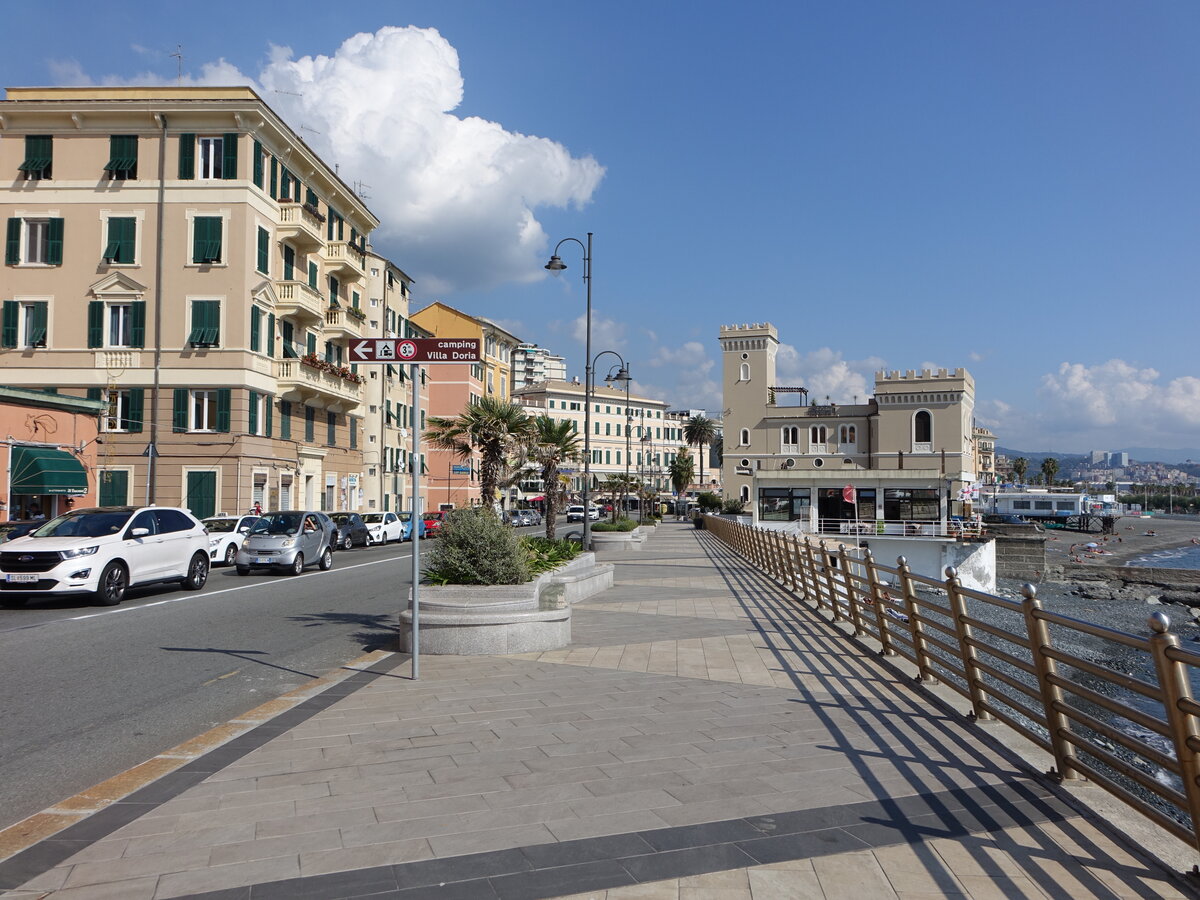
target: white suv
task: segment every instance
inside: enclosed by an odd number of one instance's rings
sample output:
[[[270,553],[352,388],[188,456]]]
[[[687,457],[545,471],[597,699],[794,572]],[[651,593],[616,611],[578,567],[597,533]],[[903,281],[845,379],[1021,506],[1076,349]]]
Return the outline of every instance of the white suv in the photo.
[[[21,606],[29,597],[89,594],[101,605],[117,605],[123,600],[130,586],[176,580],[187,590],[199,590],[205,586],[209,572],[209,538],[204,525],[184,509],[169,507],[108,507],[75,510],[54,518],[26,536],[5,543],[0,554],[0,604],[7,607]]]

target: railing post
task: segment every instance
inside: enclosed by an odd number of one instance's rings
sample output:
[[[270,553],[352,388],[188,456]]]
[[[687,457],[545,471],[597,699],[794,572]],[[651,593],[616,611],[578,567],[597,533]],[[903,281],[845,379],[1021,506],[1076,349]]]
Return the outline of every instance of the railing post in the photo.
[[[973,631],[967,620],[966,600],[961,591],[961,583],[953,566],[945,569],[947,594],[952,612],[963,666],[972,706],[972,715],[978,721],[991,721],[995,717],[985,709],[987,699],[981,684],[981,674],[978,664],[977,652],[973,644]]]
[[[845,543],[839,545],[838,553],[839,557],[841,578],[844,585],[850,612],[850,619],[853,625],[855,637],[866,636],[867,632],[862,622],[861,605],[855,587],[855,580],[851,577],[850,564],[851,558],[848,553]]]
[[[810,538],[806,535],[805,540],[806,569],[812,590],[814,606],[819,610],[823,604],[823,594],[812,542]]]
[[[881,655],[888,656],[894,656],[896,652],[891,645],[888,623],[888,617],[881,594],[881,587],[871,549],[867,548],[864,552],[863,563],[869,588],[872,607],[874,611],[881,644]]]
[[[1193,699],[1187,666],[1169,658],[1169,651],[1179,647],[1179,637],[1169,631],[1170,619],[1162,612],[1154,612],[1147,621],[1152,632],[1149,643],[1162,693],[1167,723],[1174,745],[1192,822],[1193,843],[1200,848],[1200,755],[1191,746],[1200,743],[1200,727],[1195,716],[1182,709],[1182,701]]]
[[[829,600],[832,616],[832,621],[836,623],[842,620],[841,612],[838,602],[835,584],[834,570],[831,559],[830,553],[826,544],[821,542],[821,558],[826,591]]]
[[[792,540],[790,536],[780,532],[781,554],[786,565],[789,586],[792,593],[798,593],[796,573],[796,567],[794,557],[791,551]]]
[[[923,627],[918,618],[917,603],[910,570],[905,557],[901,556],[897,559],[902,597],[906,614],[908,618],[908,625],[919,671],[919,680],[926,684],[934,684],[938,681],[933,673]]]
[[[1074,746],[1062,736],[1071,729],[1069,719],[1059,709],[1063,702],[1062,690],[1051,681],[1057,676],[1057,663],[1044,652],[1051,647],[1048,625],[1038,614],[1042,608],[1036,597],[1036,587],[1028,582],[1022,586],[1022,606],[1033,660],[1041,692],[1047,730],[1056,765],[1048,774],[1063,780],[1080,780],[1081,776],[1074,767],[1075,753]]]

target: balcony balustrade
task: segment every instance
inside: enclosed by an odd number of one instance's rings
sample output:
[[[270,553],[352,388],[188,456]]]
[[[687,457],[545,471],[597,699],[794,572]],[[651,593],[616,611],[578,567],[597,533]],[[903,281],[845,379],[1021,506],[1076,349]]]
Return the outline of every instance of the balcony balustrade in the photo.
[[[276,230],[278,239],[287,241],[298,250],[305,253],[317,250],[324,244],[323,231],[324,219],[319,214],[297,202],[281,202],[279,222]]]
[[[348,242],[344,241],[334,241],[326,244],[322,252],[322,256],[327,273],[335,276],[343,283],[352,283],[362,279],[365,275],[366,266],[364,254]]]
[[[363,336],[364,322],[365,317],[360,311],[353,307],[328,307],[325,313],[325,330],[327,334],[331,334],[336,337],[351,338],[359,338]]]
[[[276,374],[279,398],[335,412],[351,412],[361,405],[363,394],[363,383],[349,380],[334,372],[326,371],[307,364],[298,359],[276,360]]]
[[[312,324],[325,323],[325,303],[319,292],[312,288],[304,281],[275,281],[276,299],[276,314],[281,317],[288,316],[298,319],[303,323]]]

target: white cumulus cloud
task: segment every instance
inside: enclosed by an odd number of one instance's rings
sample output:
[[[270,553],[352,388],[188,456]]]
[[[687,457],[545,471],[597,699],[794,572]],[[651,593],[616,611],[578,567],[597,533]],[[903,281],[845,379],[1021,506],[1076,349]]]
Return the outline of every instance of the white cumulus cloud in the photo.
[[[780,344],[776,359],[777,376],[781,384],[808,388],[810,399],[814,402],[822,400],[827,396],[835,403],[850,404],[857,398],[862,403],[870,396],[874,386],[874,373],[885,367],[884,361],[876,357],[856,361],[844,359],[840,352],[826,346],[803,354],[792,345]]]
[[[252,78],[224,59],[202,65],[199,76],[184,75],[183,84],[250,84],[327,163],[339,165],[342,180],[367,184],[368,205],[382,221],[372,243],[414,277],[423,296],[542,278],[547,239],[536,214],[538,209],[582,206],[591,199],[605,171],[592,157],[574,158],[564,146],[548,138],[519,134],[484,118],[454,115],[465,91],[456,50],[433,28],[387,26],[347,38],[332,54],[295,57],[289,48],[272,47],[266,65]],[[72,61],[55,61],[51,69],[59,83],[86,84],[97,83]],[[176,79],[158,72],[98,79],[101,84],[174,84]]]

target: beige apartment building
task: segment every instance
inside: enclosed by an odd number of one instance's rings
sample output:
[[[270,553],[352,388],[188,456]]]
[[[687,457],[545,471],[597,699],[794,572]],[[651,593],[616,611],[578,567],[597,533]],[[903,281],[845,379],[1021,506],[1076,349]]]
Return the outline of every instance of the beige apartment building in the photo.
[[[775,326],[765,323],[720,327],[725,413],[723,477],[727,495],[745,499],[756,521],[793,522],[812,530],[840,532],[851,522],[884,533],[932,533],[935,524],[950,514],[959,489],[976,481],[976,446],[973,425],[975,382],[966,369],[877,372],[873,396],[855,404],[831,402],[810,405],[804,387],[777,384],[775,358],[779,342]]]
[[[7,384],[104,400],[103,449],[99,458],[99,502],[183,504],[199,515],[264,507],[361,508],[363,487],[362,423],[365,375],[349,359],[347,342],[366,333],[366,239],[379,222],[348,186],[249,88],[170,87],[10,88],[0,106],[0,216],[6,223],[0,363]]]
[[[365,374],[364,388],[366,409],[363,421],[364,511],[400,511],[412,509],[413,485],[414,412],[412,366],[398,363],[363,364],[358,371]],[[366,331],[372,338],[418,338],[431,336],[409,319],[412,280],[396,265],[367,248],[367,312]],[[429,367],[421,367],[416,381],[422,421],[426,416],[430,401],[431,380]],[[418,510],[429,510],[427,471],[418,465],[418,495],[421,499]]]

